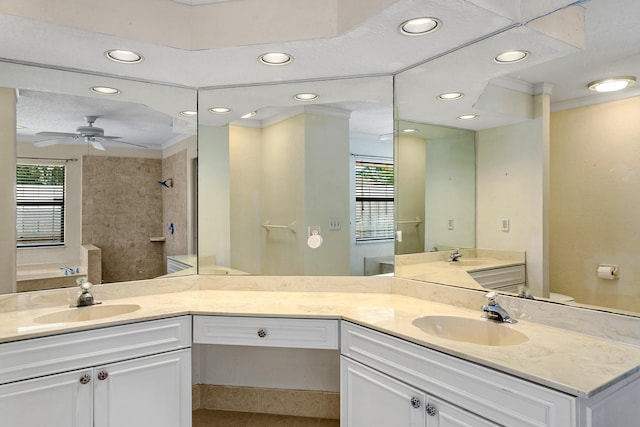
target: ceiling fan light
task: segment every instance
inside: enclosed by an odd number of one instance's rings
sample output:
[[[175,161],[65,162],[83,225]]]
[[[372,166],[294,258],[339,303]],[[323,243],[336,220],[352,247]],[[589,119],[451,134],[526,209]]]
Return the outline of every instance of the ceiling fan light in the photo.
[[[635,84],[636,80],[635,76],[621,76],[617,77],[601,79],[591,82],[587,85],[590,90],[597,92],[611,92],[621,90]]]
[[[280,52],[270,52],[260,55],[258,59],[260,62],[266,65],[277,66],[286,65],[290,64],[293,60],[292,56],[286,53]]]
[[[521,50],[514,50],[510,51],[506,51],[501,53],[494,57],[494,62],[500,64],[509,64],[519,62],[524,60],[531,54],[527,51]]]
[[[415,18],[405,21],[399,26],[399,30],[403,35],[412,36],[419,36],[427,34],[436,31],[441,26],[441,22],[438,19],[429,17],[422,17],[418,18]]]
[[[145,60],[143,56],[135,52],[127,50],[119,49],[113,49],[105,52],[106,57],[114,62],[132,64],[139,63]]]
[[[111,87],[103,86],[95,86],[90,88],[91,91],[98,94],[107,95],[111,95],[120,94],[121,92],[119,89]]]

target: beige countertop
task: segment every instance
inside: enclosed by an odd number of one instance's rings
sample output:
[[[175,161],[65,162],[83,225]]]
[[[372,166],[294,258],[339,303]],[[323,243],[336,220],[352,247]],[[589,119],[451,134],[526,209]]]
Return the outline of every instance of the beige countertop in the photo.
[[[503,327],[516,329],[528,336],[529,341],[517,345],[496,347],[453,341],[427,334],[411,324],[415,318],[427,315],[447,315],[479,319],[482,312],[391,293],[359,292],[329,292],[230,290],[186,290],[177,292],[111,299],[104,302],[103,306],[118,304],[139,304],[140,310],[108,318],[80,322],[47,324],[37,323],[37,317],[62,310],[71,310],[65,305],[0,312],[0,342],[6,342],[185,314],[285,317],[331,318],[348,320],[460,358],[481,364],[575,396],[588,397],[616,382],[638,372],[640,365],[640,348],[635,346],[524,321]]]

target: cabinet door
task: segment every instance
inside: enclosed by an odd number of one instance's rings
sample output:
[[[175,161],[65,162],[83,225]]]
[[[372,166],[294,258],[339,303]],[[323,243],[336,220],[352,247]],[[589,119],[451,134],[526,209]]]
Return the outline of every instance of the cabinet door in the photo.
[[[87,371],[74,371],[66,373],[6,384],[0,386],[0,424],[9,427],[83,427],[91,426],[92,414],[92,385],[91,370]]]
[[[143,426],[166,427],[191,427],[191,395],[190,350],[186,349],[102,366],[94,369],[95,376],[94,393],[94,427],[138,427]]]
[[[436,398],[429,395],[426,408],[427,416],[426,427],[499,427],[499,425],[469,412],[461,408]]]
[[[349,359],[341,357],[341,427],[425,427],[425,394],[418,390]]]

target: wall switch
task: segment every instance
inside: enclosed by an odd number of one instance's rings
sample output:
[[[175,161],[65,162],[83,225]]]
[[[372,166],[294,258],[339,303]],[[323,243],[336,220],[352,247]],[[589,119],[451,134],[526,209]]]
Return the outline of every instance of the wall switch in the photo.
[[[330,218],[329,221],[329,230],[334,231],[340,230],[341,228],[341,223],[340,219],[336,218]]]
[[[448,228],[448,230],[453,230],[454,228],[454,218],[449,218],[447,222]]]
[[[501,231],[505,232],[509,232],[510,228],[510,219],[502,219],[501,222]]]

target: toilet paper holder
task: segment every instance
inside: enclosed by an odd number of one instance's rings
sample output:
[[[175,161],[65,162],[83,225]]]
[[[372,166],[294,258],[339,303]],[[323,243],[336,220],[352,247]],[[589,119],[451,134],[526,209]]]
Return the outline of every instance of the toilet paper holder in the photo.
[[[597,269],[597,274],[599,278],[607,280],[613,280],[618,278],[619,273],[619,269],[617,265],[609,264],[600,264]]]

